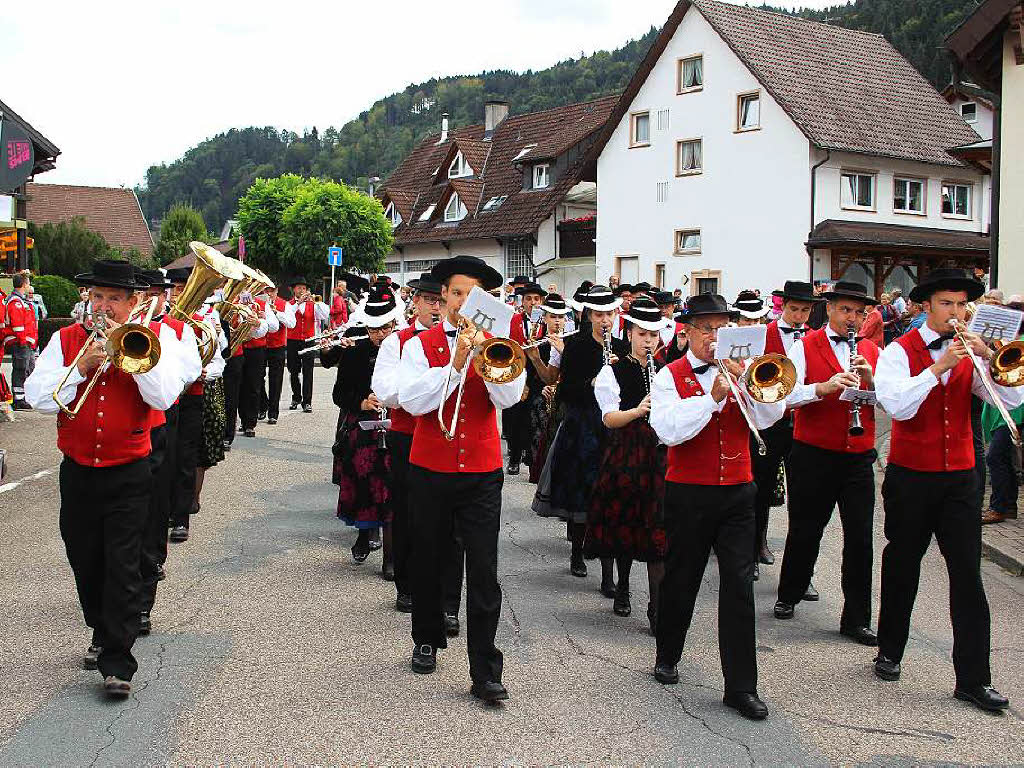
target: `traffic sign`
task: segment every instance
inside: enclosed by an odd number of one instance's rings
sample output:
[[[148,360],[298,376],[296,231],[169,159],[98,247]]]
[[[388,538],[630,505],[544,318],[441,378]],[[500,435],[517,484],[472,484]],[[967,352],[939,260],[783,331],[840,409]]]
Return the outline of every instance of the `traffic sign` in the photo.
[[[342,266],[343,264],[343,250],[341,247],[333,246],[328,248],[328,264],[333,267]]]

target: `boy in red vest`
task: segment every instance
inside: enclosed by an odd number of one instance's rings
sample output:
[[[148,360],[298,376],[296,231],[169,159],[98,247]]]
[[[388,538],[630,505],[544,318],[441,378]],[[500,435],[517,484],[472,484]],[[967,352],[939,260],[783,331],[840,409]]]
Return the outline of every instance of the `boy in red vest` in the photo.
[[[980,572],[981,523],[970,414],[972,394],[992,403],[982,377],[989,378],[987,361],[992,353],[977,335],[965,334],[972,352],[981,360],[984,374],[975,369],[964,344],[952,335],[951,319],[964,322],[968,303],[983,295],[984,286],[958,269],[934,269],[910,292],[910,300],[923,303],[926,323],[895,340],[880,355],[874,380],[879,404],[893,417],[890,452],[882,489],[887,544],[882,555],[881,594],[875,674],[884,680],[898,680],[920,574],[920,564],[934,534],[947,567],[950,586],[950,610],[954,640],[952,653],[956,678],[954,696],[991,712],[1008,708],[1008,700],[991,686],[990,659],[990,615]],[[1010,411],[1024,403],[1024,389],[993,386],[998,397]]]
[[[259,420],[266,420],[267,425],[276,425],[279,417],[279,406],[287,355],[288,331],[296,326],[295,305],[282,299],[278,294],[276,285],[266,289],[266,299],[269,311],[275,314],[279,323],[279,329],[266,335],[266,378],[263,383],[260,394]]]
[[[719,610],[719,645],[725,682],[724,703],[746,717],[758,720],[765,718],[769,710],[758,696],[753,588],[754,489],[750,452],[750,431],[730,387],[715,362],[713,347],[718,331],[737,315],[720,295],[704,294],[692,297],[683,319],[689,344],[686,354],[660,371],[653,380],[650,421],[661,442],[669,446],[664,511],[668,546],[665,575],[659,597],[655,678],[663,684],[679,683],[678,665],[711,549],[715,549],[720,573]],[[760,404],[747,397],[740,384],[738,390],[758,430],[772,425],[783,415],[786,403]],[[723,363],[733,377],[741,375],[743,366],[731,360]]]
[[[78,323],[54,333],[26,384],[26,396],[33,408],[44,413],[59,413],[53,395],[66,375],[68,379],[56,395],[62,404],[73,408],[82,396],[88,380],[102,367],[98,382],[73,419],[61,412],[57,419],[57,444],[64,456],[60,469],[60,526],[87,625],[93,629],[92,642],[84,666],[101,670],[107,694],[117,697],[128,697],[137,664],[131,650],[139,630],[141,577],[140,564],[141,541],[147,520],[152,477],[149,461],[152,414],[172,406],[184,383],[175,353],[163,355],[149,372],[131,375],[107,364],[103,343],[94,340],[73,368],[71,363],[84,346],[90,331]],[[149,286],[136,280],[131,263],[117,260],[97,260],[91,273],[76,275],[77,283],[91,286],[90,299],[93,313],[106,315],[108,333],[124,322],[139,302],[136,292]]]
[[[828,323],[824,328],[810,332],[788,350],[797,374],[797,384],[786,403],[794,410],[794,440],[789,459],[789,527],[774,613],[777,619],[792,619],[795,607],[809,588],[824,529],[837,504],[843,529],[842,580],[844,603],[839,632],[864,645],[875,646],[878,640],[870,628],[873,548],[872,539],[874,500],[875,422],[873,406],[859,407],[862,434],[850,435],[851,404],[838,398],[848,388],[871,390],[879,348],[869,340],[855,338],[856,355],[851,358],[849,331],[859,331],[871,306],[878,302],[859,283],[839,281],[831,291],[824,293]]]
[[[410,452],[409,487],[416,544],[413,560],[412,669],[418,673],[431,673],[436,667],[436,649],[447,647],[443,604],[443,573],[452,535],[460,537],[466,553],[468,650],[473,695],[489,703],[509,698],[501,682],[503,657],[494,644],[502,598],[497,576],[497,550],[503,480],[501,440],[498,431],[496,410],[520,402],[525,384],[525,374],[503,384],[484,382],[470,366],[470,353],[485,334],[459,333],[460,309],[474,286],[490,291],[502,285],[501,275],[479,258],[458,255],[437,264],[432,271],[433,281],[441,283],[447,314],[443,322],[408,341],[402,351],[399,381],[399,398],[402,408],[417,418]],[[451,440],[442,435],[438,409],[448,429],[453,420],[458,379],[468,364],[464,393]]]
[[[299,352],[307,347],[307,340],[317,335],[317,317],[316,304],[308,289],[305,277],[296,277],[290,282],[293,295],[291,303],[296,321],[294,326],[287,331],[287,366],[290,374],[291,396],[290,410],[296,410],[301,406],[304,412],[311,413],[314,360],[314,355],[300,355]]]

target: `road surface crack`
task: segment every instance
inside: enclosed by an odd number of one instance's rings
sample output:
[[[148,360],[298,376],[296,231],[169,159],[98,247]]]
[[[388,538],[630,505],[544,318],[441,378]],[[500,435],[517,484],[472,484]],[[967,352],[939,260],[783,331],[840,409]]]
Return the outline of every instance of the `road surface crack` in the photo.
[[[516,547],[534,557],[544,561],[548,560],[547,556],[541,553],[531,549],[518,541],[515,536],[518,531],[514,522],[507,522],[504,526],[506,530],[509,541]]]
[[[913,728],[897,730],[849,724],[822,717],[808,715],[790,710],[782,709],[790,716],[847,730],[876,735],[897,736],[941,742],[948,742],[955,741],[957,737],[951,734],[939,731],[924,729]]]

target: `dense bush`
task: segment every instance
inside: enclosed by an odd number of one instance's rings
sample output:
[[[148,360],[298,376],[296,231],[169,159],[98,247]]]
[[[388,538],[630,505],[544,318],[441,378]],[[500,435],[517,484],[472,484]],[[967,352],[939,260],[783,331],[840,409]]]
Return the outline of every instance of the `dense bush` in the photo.
[[[41,275],[32,277],[31,282],[35,292],[41,295],[50,316],[56,318],[69,318],[72,310],[79,300],[78,290],[73,282],[57,275]]]

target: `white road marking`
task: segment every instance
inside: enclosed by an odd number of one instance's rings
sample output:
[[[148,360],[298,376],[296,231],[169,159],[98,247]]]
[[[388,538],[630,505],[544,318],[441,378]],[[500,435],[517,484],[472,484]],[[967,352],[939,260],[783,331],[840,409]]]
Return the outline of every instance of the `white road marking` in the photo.
[[[40,471],[19,480],[0,485],[0,494],[14,490],[24,483],[40,479],[50,475],[57,471],[57,467]]]

